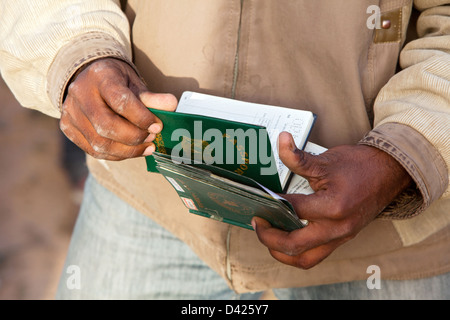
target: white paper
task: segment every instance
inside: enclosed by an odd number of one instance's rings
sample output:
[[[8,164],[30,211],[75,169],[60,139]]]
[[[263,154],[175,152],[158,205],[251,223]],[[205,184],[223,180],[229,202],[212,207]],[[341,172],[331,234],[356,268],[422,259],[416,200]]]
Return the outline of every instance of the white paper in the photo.
[[[298,110],[281,107],[245,102],[231,99],[212,96],[193,92],[185,92],[181,98],[177,108],[177,112],[209,116],[228,120],[263,126],[266,127],[272,147],[273,153],[280,179],[281,185],[284,186],[290,171],[282,162],[279,158],[277,147],[277,142],[279,134],[283,131],[291,133],[297,146],[301,149],[306,141],[310,128],[311,124],[314,120],[314,114],[309,111]]]

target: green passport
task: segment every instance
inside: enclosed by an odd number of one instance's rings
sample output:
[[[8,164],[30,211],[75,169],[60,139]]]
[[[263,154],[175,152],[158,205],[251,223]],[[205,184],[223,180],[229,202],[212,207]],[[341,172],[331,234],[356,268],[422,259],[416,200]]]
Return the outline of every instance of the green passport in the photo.
[[[155,139],[156,150],[153,155],[145,157],[148,171],[157,172],[163,175],[175,189],[184,205],[193,213],[242,227],[252,229],[250,222],[253,216],[260,216],[278,228],[289,231],[303,227],[306,223],[297,217],[291,204],[276,193],[286,192],[291,180],[291,171],[279,160],[276,144],[276,139],[281,131],[291,132],[298,147],[304,149],[316,118],[312,112],[251,103],[186,91],[182,96],[175,112],[150,109],[163,123],[163,130]]]

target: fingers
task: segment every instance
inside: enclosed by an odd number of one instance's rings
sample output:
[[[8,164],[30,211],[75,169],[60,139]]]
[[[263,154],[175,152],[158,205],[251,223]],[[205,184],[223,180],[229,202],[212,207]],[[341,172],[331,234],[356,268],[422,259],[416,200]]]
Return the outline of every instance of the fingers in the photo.
[[[69,102],[64,105],[64,112],[71,114],[75,125],[78,121],[83,122],[86,118],[97,134],[101,137],[109,139],[126,145],[135,146],[143,143],[148,138],[150,134],[147,130],[139,128],[131,123],[108,107],[101,98],[92,97],[89,102],[84,102],[84,108],[79,107],[83,102],[78,101],[75,97],[70,97]],[[77,129],[81,129],[82,125],[80,123]],[[83,113],[84,117],[81,117],[80,113]]]
[[[332,243],[331,244],[323,245],[310,250],[298,255],[294,256],[289,255],[279,252],[272,250],[268,250],[274,258],[282,263],[303,269],[309,269],[313,267],[318,264],[330,255],[339,245]]]
[[[107,106],[117,114],[121,116],[140,129],[150,132],[150,126],[154,123],[159,123],[162,130],[162,125],[160,120],[148,110],[144,104],[134,94],[129,88],[124,86],[120,83],[111,81],[111,83],[107,82],[104,83],[100,86],[99,91],[101,97],[105,102]],[[159,132],[152,132],[157,133]]]
[[[136,73],[127,63],[114,59],[103,59],[95,62],[81,72],[69,87],[68,94],[63,105],[60,125],[61,129],[68,138],[89,154],[98,158],[116,160],[149,155],[156,149],[152,142],[163,127],[161,120],[148,110],[148,106],[171,111],[176,110],[177,100],[172,94],[157,94],[149,92],[146,86]]]
[[[176,109],[177,104],[177,100],[172,94],[167,94],[151,93],[142,80],[132,68],[125,62],[115,59],[102,59],[97,61],[80,74],[75,80],[80,79],[81,85],[76,81],[72,84],[81,87],[81,91],[86,90],[86,85],[97,89],[93,94],[98,94],[104,101],[106,105],[119,115],[140,129],[155,133],[159,133],[162,129],[162,122],[146,108],[149,107],[172,111]],[[86,92],[78,92],[78,96],[82,96]],[[152,126],[154,123],[158,124]]]
[[[257,237],[265,245],[276,259],[287,264],[303,268],[310,268],[324,259],[340,245],[353,238],[379,214],[394,198],[386,196],[398,193],[390,186],[398,186],[399,182],[389,166],[385,166],[386,157],[377,150],[373,151],[365,146],[340,146],[334,147],[319,155],[315,156],[299,151],[295,146],[290,134],[282,133],[279,138],[280,156],[285,164],[294,172],[307,178],[310,185],[315,192],[309,195],[295,194],[283,195],[292,205],[300,218],[308,220],[309,224],[304,228],[290,232],[286,232],[272,228],[270,224],[261,219],[255,218]]]
[[[81,133],[78,129],[74,128],[68,129],[66,129],[66,126],[62,124],[61,120],[60,123],[60,127],[62,131],[66,136],[66,137],[70,140],[81,149],[83,150],[90,155],[100,159],[115,161],[123,159],[120,157],[113,156],[108,154],[99,154],[96,152],[94,150],[86,139]]]
[[[298,217],[310,221],[319,221],[324,218],[331,219],[335,217],[338,219],[339,217],[335,211],[338,210],[338,206],[336,203],[336,207],[330,207],[333,202],[333,200],[330,195],[326,190],[316,190],[315,193],[307,195],[301,194],[283,194],[282,197],[291,203]]]
[[[141,91],[138,95],[140,100],[147,108],[151,108],[168,111],[172,112],[176,110],[178,103],[178,101],[175,96],[171,94],[161,93],[156,94],[151,92],[147,91]],[[163,129],[163,124],[157,117],[157,121],[149,126],[149,131],[153,133],[158,133]]]
[[[317,223],[310,223],[304,228],[289,232],[274,228],[265,220],[254,216],[252,223],[258,237],[259,241],[267,247],[274,258],[283,263],[304,269],[308,269],[319,263],[329,255],[340,245],[350,239],[347,237],[336,237],[331,229],[324,228]]]
[[[279,154],[280,158],[285,165],[293,172],[306,178],[314,175],[314,171],[313,173],[312,170],[317,164],[314,156],[300,150],[296,146],[294,140],[291,134],[287,132],[281,132],[278,138],[278,142]]]
[[[80,148],[92,156],[100,159],[117,160],[136,157],[151,154],[154,150],[153,139],[148,138],[141,142],[134,140],[137,145],[132,145],[120,142],[126,140],[126,136],[132,136],[135,128],[130,128],[131,125],[123,119],[119,119],[112,127],[98,125],[94,125],[88,117],[78,108],[70,107],[69,104],[63,111],[60,121],[60,128],[66,136]],[[152,134],[145,132],[145,135],[152,138]],[[117,124],[121,122],[122,126]],[[105,123],[109,123],[105,119]],[[114,128],[118,128],[116,132]]]
[[[143,103],[145,107],[168,111],[175,111],[177,107],[178,102],[177,98],[172,94],[168,93],[154,93],[149,91],[147,87],[141,79],[134,71],[129,75],[130,79],[129,88],[139,100]]]
[[[252,220],[256,227],[255,229],[258,237],[261,242],[266,245],[269,249],[281,252],[292,256],[300,254],[306,251],[324,244],[332,240],[333,236],[327,233],[320,225],[314,222],[310,222],[306,227],[290,232],[285,231],[272,227],[269,222],[260,218],[256,217]]]
[[[104,82],[99,89],[100,95],[108,106],[116,113],[121,116],[140,129],[156,134],[162,130],[163,126],[162,121],[146,108],[152,108],[169,111],[175,111],[178,102],[175,96],[171,94],[161,93],[154,93],[150,92],[136,75],[133,75],[134,80],[129,81],[137,81],[137,83],[133,82],[129,89],[120,82]]]
[[[149,108],[153,108],[168,111],[175,111],[178,105],[178,101],[174,95],[170,94],[165,94],[161,93],[157,94],[146,91],[144,91],[139,94],[139,98],[145,106]]]

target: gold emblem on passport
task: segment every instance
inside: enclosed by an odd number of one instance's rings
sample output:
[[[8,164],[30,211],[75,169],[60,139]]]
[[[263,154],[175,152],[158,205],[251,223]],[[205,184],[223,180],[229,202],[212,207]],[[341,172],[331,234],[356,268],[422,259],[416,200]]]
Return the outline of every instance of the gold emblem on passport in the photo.
[[[208,192],[208,194],[209,198],[222,207],[227,209],[237,214],[249,215],[253,215],[255,213],[254,212],[253,208],[249,207],[249,206],[236,200],[236,198],[231,200],[227,198],[220,194],[212,192]]]

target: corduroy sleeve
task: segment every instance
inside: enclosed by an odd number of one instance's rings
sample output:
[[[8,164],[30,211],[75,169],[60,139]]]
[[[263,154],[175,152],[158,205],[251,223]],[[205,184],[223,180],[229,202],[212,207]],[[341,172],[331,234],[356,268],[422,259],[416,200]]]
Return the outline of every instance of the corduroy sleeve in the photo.
[[[384,211],[381,216],[399,219],[412,217],[427,209],[437,198],[450,198],[449,179],[450,157],[450,2],[442,0],[416,0],[415,5],[421,12],[417,25],[419,38],[407,44],[401,52],[400,63],[403,70],[396,74],[381,90],[374,104],[375,127],[359,142],[382,149],[401,163],[415,181],[416,189],[408,190]]]
[[[132,58],[128,21],[121,9],[119,1],[107,0],[92,0],[86,1],[64,0],[45,0],[37,1],[17,0],[0,2],[0,70],[3,78],[15,96],[22,106],[38,110],[53,117],[59,117],[64,89],[68,81],[78,68],[95,59],[108,56],[118,58],[130,62]]]

